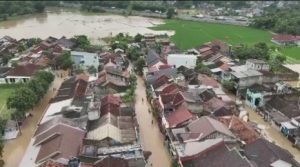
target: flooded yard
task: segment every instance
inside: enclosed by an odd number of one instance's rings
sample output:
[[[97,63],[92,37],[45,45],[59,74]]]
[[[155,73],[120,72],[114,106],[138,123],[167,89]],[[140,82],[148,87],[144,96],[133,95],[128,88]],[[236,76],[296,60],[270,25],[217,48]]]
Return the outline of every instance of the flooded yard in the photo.
[[[163,20],[159,19],[150,18],[135,16],[131,16],[127,17],[118,15],[98,14],[89,14],[83,13],[79,11],[72,11],[72,12],[64,10],[54,11],[49,11],[44,14],[39,14],[27,16],[21,16],[16,19],[5,21],[0,22],[0,36],[8,35],[13,37],[17,39],[26,38],[39,37],[43,39],[49,36],[53,36],[59,38],[62,36],[71,37],[82,34],[87,35],[93,42],[98,42],[100,38],[106,37],[113,36],[121,32],[124,33],[128,33],[132,35],[148,33],[162,34],[167,33],[170,35],[174,33],[170,31],[155,31],[148,28],[158,24],[164,24]]]

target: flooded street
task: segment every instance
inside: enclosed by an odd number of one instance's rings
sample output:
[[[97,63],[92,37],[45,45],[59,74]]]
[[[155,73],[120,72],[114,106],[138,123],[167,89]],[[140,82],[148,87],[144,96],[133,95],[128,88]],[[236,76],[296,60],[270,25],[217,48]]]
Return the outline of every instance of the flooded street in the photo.
[[[30,117],[25,120],[21,128],[21,130],[22,134],[16,139],[8,141],[5,142],[4,148],[3,159],[5,162],[5,167],[18,167],[19,164],[22,159],[23,156],[32,137],[37,125],[43,114],[48,105],[49,100],[54,96],[55,92],[53,92],[53,87],[58,88],[62,82],[64,78],[58,78],[56,77],[52,85],[45,96],[41,101],[39,105],[34,108],[33,111],[29,111],[33,114],[33,117]]]
[[[16,19],[5,21],[0,22],[0,36],[8,35],[16,39],[38,37],[44,39],[50,36],[59,38],[62,36],[71,37],[82,34],[87,35],[93,42],[97,42],[101,38],[110,36],[115,35],[121,32],[125,33],[129,33],[131,35],[135,35],[138,33],[144,34],[145,33],[155,33],[161,34],[165,33],[172,34],[174,33],[167,31],[154,31],[148,28],[158,24],[163,24],[163,21],[160,19],[148,18],[136,16],[131,16],[127,17],[118,15],[98,14],[88,14],[77,11],[56,10],[54,11],[49,11],[44,14],[39,14],[27,16],[21,16]]]
[[[169,154],[166,149],[164,145],[164,139],[154,118],[151,113],[148,112],[150,105],[147,101],[146,98],[146,92],[145,94],[146,89],[144,83],[144,82],[141,77],[138,77],[137,82],[136,97],[136,101],[135,108],[137,119],[139,124],[140,134],[142,145],[144,149],[144,150],[153,152],[149,159],[149,162],[153,164],[151,165],[154,167],[169,167],[171,166],[171,162]],[[143,103],[142,99],[143,97],[144,101]],[[153,123],[152,125],[152,121],[153,119]]]
[[[289,151],[295,158],[299,163],[300,161],[300,151],[296,148],[293,147],[291,142],[278,130],[271,126],[272,125],[268,122],[264,121],[262,117],[257,113],[247,106],[245,106],[245,108],[248,112],[249,114],[249,118],[251,121],[264,126],[265,130],[263,131],[263,135],[270,141],[283,148]]]

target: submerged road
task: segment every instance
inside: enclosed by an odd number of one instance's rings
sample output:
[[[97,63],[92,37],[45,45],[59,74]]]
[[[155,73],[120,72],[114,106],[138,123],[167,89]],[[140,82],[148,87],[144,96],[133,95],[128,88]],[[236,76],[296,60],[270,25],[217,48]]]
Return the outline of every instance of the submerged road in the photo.
[[[33,115],[33,117],[29,117],[24,121],[22,127],[21,125],[21,130],[22,134],[20,135],[15,139],[7,141],[4,144],[3,161],[4,159],[5,163],[4,167],[18,167],[18,166],[21,161],[36,128],[37,124],[40,120],[46,108],[48,107],[50,99],[54,96],[56,92],[53,91],[53,87],[54,88],[58,89],[61,84],[62,83],[64,78],[55,77],[55,79],[52,84],[47,93],[37,106],[33,108],[34,109],[30,111]]]
[[[143,80],[141,77],[137,77],[137,87],[135,92],[136,96],[136,100],[135,109],[137,120],[139,124],[140,135],[142,146],[145,151],[149,151],[153,152],[149,159],[149,164],[152,164],[153,167],[170,167],[171,165],[171,161],[170,156],[165,146],[164,145],[164,137],[161,133],[159,129],[158,125],[155,119],[152,115],[152,113],[147,112],[150,108],[150,104],[147,102],[146,97],[146,88]]]

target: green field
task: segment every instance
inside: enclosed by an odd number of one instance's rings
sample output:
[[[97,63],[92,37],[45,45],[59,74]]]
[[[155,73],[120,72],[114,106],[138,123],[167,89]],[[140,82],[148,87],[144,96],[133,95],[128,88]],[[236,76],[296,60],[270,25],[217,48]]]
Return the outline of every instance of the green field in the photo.
[[[4,118],[8,118],[10,115],[9,111],[6,107],[6,101],[8,97],[12,94],[15,89],[16,89],[17,85],[0,85],[0,117]]]
[[[270,32],[262,30],[252,28],[248,27],[236,26],[232,25],[220,24],[201,22],[185,21],[181,20],[167,20],[166,23],[152,28],[152,29],[157,30],[175,30],[175,35],[170,38],[179,48],[183,50],[195,47],[195,46],[199,46],[205,43],[213,40],[218,39],[225,41],[233,45],[242,44],[248,44],[250,45],[259,42],[264,42],[271,45],[275,45],[270,41],[272,36]],[[281,52],[290,57],[296,59],[300,60],[300,47],[296,48],[280,48]]]

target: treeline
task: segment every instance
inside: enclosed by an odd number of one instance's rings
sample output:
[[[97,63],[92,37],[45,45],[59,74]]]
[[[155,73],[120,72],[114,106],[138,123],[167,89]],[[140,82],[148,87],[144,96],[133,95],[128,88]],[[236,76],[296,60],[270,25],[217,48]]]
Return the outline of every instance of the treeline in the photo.
[[[129,8],[133,10],[141,11],[148,10],[153,11],[153,12],[157,10],[158,11],[164,12],[167,10],[168,6],[166,2],[164,1],[80,1],[83,10],[92,11],[105,11],[101,8],[104,7],[114,7],[123,9],[127,9]]]
[[[26,83],[17,89],[15,91],[8,99],[7,102],[7,107],[10,109],[15,109],[15,111],[12,116],[15,119],[20,119],[24,118],[25,115],[27,110],[31,109],[37,104],[38,104],[43,97],[47,92],[50,86],[54,79],[54,75],[50,72],[44,71],[39,71],[34,75],[32,79],[31,79]]]
[[[34,13],[39,13],[44,12],[46,5],[51,5],[51,3],[47,4],[49,3],[38,1],[0,1],[0,19],[5,20],[10,16],[15,16]],[[58,3],[57,1],[56,3]]]
[[[252,27],[271,30],[278,33],[284,33],[296,35],[300,35],[300,27],[299,29],[300,21],[300,4],[296,5],[288,6],[287,7],[281,8],[277,8],[277,7],[272,5],[266,9],[262,16],[255,17],[253,20],[251,24]]]

